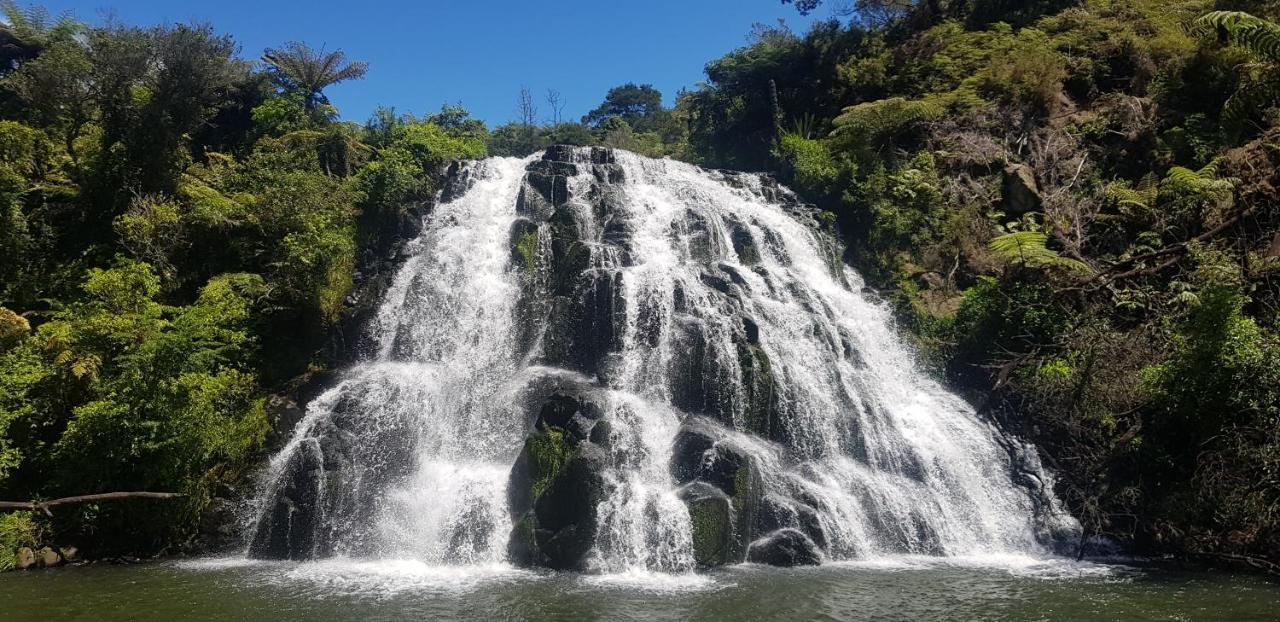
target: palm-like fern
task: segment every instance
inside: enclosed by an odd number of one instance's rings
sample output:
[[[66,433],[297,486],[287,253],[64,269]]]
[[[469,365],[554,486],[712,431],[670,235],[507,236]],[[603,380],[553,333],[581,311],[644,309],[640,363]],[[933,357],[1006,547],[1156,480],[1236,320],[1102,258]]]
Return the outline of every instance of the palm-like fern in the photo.
[[[917,123],[938,118],[945,112],[942,105],[930,100],[909,100],[898,97],[858,104],[847,108],[833,121],[836,128],[832,133],[833,138],[846,139],[861,144],[866,144],[881,138],[899,133]]]
[[[263,58],[276,82],[285,89],[298,91],[304,98],[304,105],[309,111],[324,101],[322,93],[323,89],[340,82],[362,78],[368,70],[367,63],[360,61],[347,62],[341,49],[326,53],[323,49],[315,50],[301,42],[291,40],[282,48],[265,50]]]
[[[38,6],[22,7],[12,0],[0,0],[0,14],[4,14],[0,25],[0,73],[12,70],[22,63],[33,59],[55,43],[72,40],[82,29],[83,25],[74,20],[69,12],[64,12],[53,19],[47,9]]]
[[[1077,260],[1063,257],[1057,252],[1046,247],[1048,237],[1043,233],[1036,231],[1020,231],[996,237],[990,241],[989,247],[1003,263],[1034,268],[1060,268],[1079,273],[1091,273],[1092,269],[1086,264]]]
[[[1222,113],[1223,120],[1235,124],[1242,122],[1254,111],[1280,104],[1280,25],[1240,11],[1213,11],[1199,18],[1192,26],[1192,32],[1201,36],[1214,38],[1223,44],[1235,45],[1247,51],[1255,61],[1242,67],[1243,74],[1240,87],[1225,103]]]

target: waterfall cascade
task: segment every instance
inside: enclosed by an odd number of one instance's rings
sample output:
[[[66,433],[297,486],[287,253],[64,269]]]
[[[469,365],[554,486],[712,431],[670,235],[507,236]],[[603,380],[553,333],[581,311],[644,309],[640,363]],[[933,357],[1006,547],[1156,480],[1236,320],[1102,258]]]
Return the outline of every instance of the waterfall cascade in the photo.
[[[892,329],[890,315],[846,265],[812,209],[765,176],[721,172],[599,148],[554,148],[526,160],[493,158],[457,166],[370,328],[376,349],[311,404],[289,444],[272,460],[252,528],[251,556],[299,559],[331,556],[416,558],[434,564],[503,563],[614,572],[639,569],[679,571],[747,561],[788,565],[906,553],[940,555],[1046,551],[1057,542],[1074,541],[1079,526],[1059,508],[1033,450],[984,424],[968,405],[922,374]]]

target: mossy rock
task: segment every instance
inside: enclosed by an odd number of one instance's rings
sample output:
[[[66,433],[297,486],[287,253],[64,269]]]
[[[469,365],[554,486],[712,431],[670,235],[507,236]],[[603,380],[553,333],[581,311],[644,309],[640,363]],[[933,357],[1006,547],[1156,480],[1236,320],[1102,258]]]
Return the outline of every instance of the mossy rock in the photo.
[[[704,567],[722,566],[742,561],[742,548],[736,534],[734,514],[730,499],[720,490],[704,482],[696,482],[682,489],[680,493],[681,498],[686,504],[690,516],[694,558],[698,565]]]
[[[517,219],[512,225],[510,234],[511,248],[511,256],[513,265],[529,273],[536,271],[540,237],[538,227],[535,223],[525,219]]]
[[[758,345],[747,340],[738,340],[736,344],[741,375],[744,407],[742,423],[746,430],[772,440],[782,440],[784,431],[778,418],[775,385],[771,362],[766,352]]]

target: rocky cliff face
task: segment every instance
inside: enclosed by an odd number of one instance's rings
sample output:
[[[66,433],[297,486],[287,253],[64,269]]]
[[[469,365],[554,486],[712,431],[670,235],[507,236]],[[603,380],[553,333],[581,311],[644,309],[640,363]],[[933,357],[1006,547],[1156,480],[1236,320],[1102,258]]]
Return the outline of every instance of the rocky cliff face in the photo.
[[[414,555],[444,564],[500,561],[559,569],[614,571],[637,567],[675,571],[743,562],[794,565],[888,553],[954,554],[982,550],[1024,550],[1072,536],[1075,524],[1058,510],[1033,453],[982,423],[965,404],[918,373],[890,330],[887,311],[862,293],[812,209],[767,177],[714,171],[604,149],[556,147],[528,160],[495,160],[456,168],[370,328],[377,355],[347,371],[337,387],[314,401],[294,438],[273,463],[253,531],[251,556],[300,559],[330,555]]]

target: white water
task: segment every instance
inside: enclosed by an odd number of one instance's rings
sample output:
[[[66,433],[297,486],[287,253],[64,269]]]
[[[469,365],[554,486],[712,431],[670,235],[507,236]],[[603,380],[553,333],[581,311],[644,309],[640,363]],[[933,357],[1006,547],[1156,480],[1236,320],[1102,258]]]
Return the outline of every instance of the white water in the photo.
[[[895,333],[886,307],[861,292],[860,276],[841,264],[833,275],[829,244],[790,210],[769,199],[759,177],[708,172],[686,164],[616,153],[625,178],[607,214],[579,218],[594,269],[619,272],[626,317],[610,371],[599,382],[610,424],[613,467],[604,475],[610,492],[598,510],[600,527],[590,566],[620,576],[693,570],[691,523],[669,472],[673,440],[685,415],[673,404],[673,366],[686,349],[677,324],[697,324],[706,338],[706,356],[722,362],[725,377],[703,380],[738,389],[723,393],[722,413],[733,426],[722,440],[759,464],[765,494],[802,500],[816,508],[830,561],[909,554],[1038,556],[1044,553],[1042,531],[1075,526],[1048,495],[1047,521],[1027,489],[1013,482],[1010,447],[1047,489],[1049,482],[1027,449],[1000,438],[968,405],[922,374]],[[374,327],[378,354],[313,403],[294,438],[274,461],[267,481],[278,479],[286,461],[344,407],[359,421],[355,472],[370,476],[353,480],[375,507],[360,518],[327,517],[334,552],[352,557],[409,559],[430,565],[489,567],[503,562],[511,523],[506,504],[507,477],[529,427],[523,388],[538,376],[573,373],[537,365],[538,353],[518,353],[519,316],[521,273],[512,263],[509,236],[525,166],[530,160],[494,159],[471,165],[476,182],[461,198],[437,206],[385,299]],[[735,341],[743,316],[753,318],[776,380],[777,411],[789,438],[784,446],[744,432],[746,409]],[[747,230],[761,257],[755,266],[744,266],[730,238],[734,227]],[[702,278],[719,264],[739,275],[734,297],[724,296]],[[585,215],[593,182],[588,164],[568,186]],[[606,224],[627,230],[625,243],[604,240]],[[387,452],[388,437],[405,444],[407,453]],[[546,276],[546,228],[544,224],[539,264]]]

